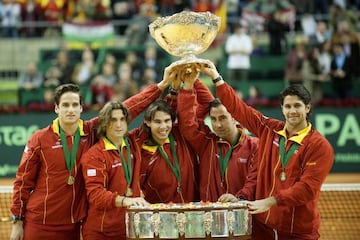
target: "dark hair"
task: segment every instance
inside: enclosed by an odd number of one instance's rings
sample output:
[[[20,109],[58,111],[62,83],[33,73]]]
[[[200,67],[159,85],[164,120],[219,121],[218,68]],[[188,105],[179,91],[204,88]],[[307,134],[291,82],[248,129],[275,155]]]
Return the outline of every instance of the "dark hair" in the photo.
[[[209,113],[213,107],[214,108],[215,108],[221,105],[223,105],[219,98],[215,98],[214,100],[209,103]]]
[[[158,111],[164,112],[170,115],[171,117],[172,122],[174,122],[176,118],[176,115],[171,106],[164,101],[162,100],[157,100],[151,104],[145,111],[144,116],[144,120],[149,121],[151,121],[154,117],[156,112],[160,112]],[[144,124],[145,129],[148,133],[152,132],[148,129],[150,128]]]
[[[107,102],[100,111],[98,117],[97,134],[98,138],[106,135],[106,128],[110,122],[111,120],[111,114],[113,110],[117,110],[118,109],[122,110],[128,124],[129,124],[130,120],[130,112],[126,106],[119,101],[118,100],[114,100],[114,101]]]
[[[56,105],[59,105],[61,96],[65,93],[70,92],[76,93],[79,95],[80,99],[80,105],[84,104],[83,103],[83,98],[81,94],[79,86],[74,84],[64,84],[59,86],[55,89],[54,96],[54,101]]]
[[[311,95],[309,91],[301,84],[291,84],[291,85],[284,89],[280,94],[280,97],[279,95],[281,105],[283,105],[284,101],[284,98],[287,96],[298,96],[305,105],[309,105],[311,102]],[[308,120],[309,118],[310,112],[307,115]]]

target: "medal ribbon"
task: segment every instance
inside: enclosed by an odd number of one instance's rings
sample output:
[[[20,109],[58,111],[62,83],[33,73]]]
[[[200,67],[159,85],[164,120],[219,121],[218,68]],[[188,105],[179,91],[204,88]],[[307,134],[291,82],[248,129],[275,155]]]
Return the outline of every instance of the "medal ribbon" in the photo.
[[[72,150],[70,155],[69,149],[67,143],[65,134],[61,127],[59,126],[61,141],[62,144],[65,157],[67,168],[69,172],[70,173],[71,173],[74,166],[75,161],[79,143],[80,139],[80,131],[79,126],[76,131],[73,145]]]
[[[285,137],[281,136],[280,137],[280,141],[279,145],[280,151],[280,157],[282,165],[282,168],[285,168],[289,160],[293,154],[299,146],[299,144],[295,142],[292,145],[287,153],[286,152],[285,141]]]
[[[167,155],[163,149],[164,148],[153,139],[151,140],[156,143],[160,152],[162,156],[165,160],[167,164],[171,169],[175,176],[179,184],[181,180],[181,178],[180,169],[178,160],[175,147],[174,139],[172,135],[169,135],[170,144],[172,155],[174,160],[175,166],[171,163]]]
[[[238,134],[238,136],[234,142],[231,145],[229,150],[225,156],[225,160],[223,157],[222,153],[222,149],[220,146],[220,154],[219,158],[220,162],[221,175],[222,179],[224,179],[226,170],[228,166],[229,160],[233,150],[233,148],[238,142],[241,136],[241,134]]]
[[[126,137],[123,138],[125,143],[125,148],[126,150],[128,163],[126,163],[124,156],[120,148],[118,148],[107,136],[106,139],[115,146],[120,156],[122,163],[126,180],[128,186],[130,186],[132,177],[132,171],[131,173],[132,168],[131,159],[131,154],[129,145],[128,141]]]

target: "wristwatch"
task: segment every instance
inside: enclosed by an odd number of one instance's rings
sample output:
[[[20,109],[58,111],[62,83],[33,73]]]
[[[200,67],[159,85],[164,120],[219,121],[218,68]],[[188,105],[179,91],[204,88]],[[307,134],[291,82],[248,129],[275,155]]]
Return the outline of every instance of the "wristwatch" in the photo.
[[[11,218],[11,222],[14,224],[19,221],[23,221],[25,219],[22,217],[13,215]]]

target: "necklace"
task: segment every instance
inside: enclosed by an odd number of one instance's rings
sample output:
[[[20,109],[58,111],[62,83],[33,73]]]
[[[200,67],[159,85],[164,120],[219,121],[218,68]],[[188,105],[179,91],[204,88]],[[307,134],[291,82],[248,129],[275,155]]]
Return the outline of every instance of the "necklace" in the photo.
[[[80,133],[79,126],[76,131],[73,145],[72,149],[71,154],[70,154],[65,134],[59,124],[61,143],[63,147],[64,154],[67,168],[69,172],[69,175],[66,182],[67,182],[68,185],[73,185],[75,182],[75,177],[71,175],[74,165],[78,148],[80,137]]]
[[[125,158],[120,148],[118,148],[107,136],[106,139],[115,146],[118,152],[121,159],[125,177],[126,178],[127,186],[125,193],[125,196],[129,197],[133,195],[133,193],[130,185],[131,185],[132,176],[131,172],[132,168],[131,157],[130,147],[127,139],[125,136],[123,139],[125,143],[125,147],[127,155],[127,158],[128,162],[125,161]]]
[[[167,155],[163,149],[163,147],[153,139],[152,140],[158,147],[160,153],[164,159],[167,164],[170,168],[174,174],[177,180],[178,185],[177,188],[177,192],[180,193],[181,191],[181,187],[180,183],[181,181],[181,177],[180,168],[177,156],[175,147],[175,143],[174,139],[172,135],[169,135],[169,138],[171,150],[174,162],[174,165],[171,163]]]
[[[287,153],[286,154],[285,138],[282,136],[280,136],[280,141],[279,145],[280,151],[280,157],[282,165],[282,170],[279,176],[281,181],[284,182],[287,178],[287,176],[285,172],[285,168],[289,160],[293,154],[299,146],[299,144],[295,142],[292,145]]]

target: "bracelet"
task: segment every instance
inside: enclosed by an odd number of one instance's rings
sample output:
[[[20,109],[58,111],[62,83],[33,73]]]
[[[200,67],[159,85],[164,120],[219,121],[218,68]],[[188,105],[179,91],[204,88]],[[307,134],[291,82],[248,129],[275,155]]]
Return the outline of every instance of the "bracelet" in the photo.
[[[215,84],[220,81],[224,79],[220,76],[216,78],[211,81]]]
[[[126,197],[124,196],[122,200],[121,201],[121,207],[124,207],[124,204],[123,204]]]

